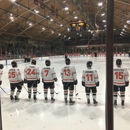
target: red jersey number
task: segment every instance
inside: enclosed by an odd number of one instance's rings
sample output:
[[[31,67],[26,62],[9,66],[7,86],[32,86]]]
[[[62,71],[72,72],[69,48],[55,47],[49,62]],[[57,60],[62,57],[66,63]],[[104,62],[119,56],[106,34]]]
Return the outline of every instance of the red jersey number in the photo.
[[[116,78],[117,79],[123,79],[124,78],[123,73],[124,72],[115,72]]]
[[[49,70],[45,70],[45,75],[47,78],[49,71]]]
[[[71,75],[70,70],[71,69],[64,69],[65,76],[70,76]]]
[[[15,78],[15,72],[9,72],[9,78]]]
[[[27,75],[35,75],[36,73],[35,74],[35,69],[32,70],[30,69],[27,70]]]
[[[93,81],[93,74],[86,74],[87,81]]]

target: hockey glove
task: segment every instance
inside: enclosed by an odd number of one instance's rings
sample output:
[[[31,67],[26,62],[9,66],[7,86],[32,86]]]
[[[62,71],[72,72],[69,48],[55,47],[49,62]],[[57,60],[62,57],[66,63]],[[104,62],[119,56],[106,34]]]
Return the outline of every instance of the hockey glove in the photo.
[[[74,82],[74,85],[77,85],[78,81],[76,79]]]
[[[37,79],[37,84],[41,83],[40,82],[40,79]]]
[[[129,81],[126,81],[125,83],[125,87],[128,87],[129,85]]]
[[[0,86],[2,83],[2,81],[0,81]]]
[[[56,78],[54,78],[55,82],[57,82],[59,80]]]
[[[96,84],[96,86],[99,86],[99,80]]]
[[[25,85],[27,82],[27,80],[25,78],[24,81]]]
[[[86,87],[85,86],[85,82],[82,81],[82,86]]]

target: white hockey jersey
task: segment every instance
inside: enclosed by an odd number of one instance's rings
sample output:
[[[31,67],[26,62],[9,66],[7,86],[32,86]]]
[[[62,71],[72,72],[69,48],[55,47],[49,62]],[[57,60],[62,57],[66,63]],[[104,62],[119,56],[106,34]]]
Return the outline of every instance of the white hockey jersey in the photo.
[[[122,68],[114,68],[113,71],[113,84],[119,86],[125,86],[125,82],[128,81],[129,74],[127,70],[128,69]]]
[[[83,70],[82,75],[82,82],[85,82],[85,86],[90,87],[95,87],[96,85],[96,81],[97,83],[99,79],[98,74],[96,70],[89,69],[87,70]]]
[[[49,82],[54,82],[54,78],[57,78],[56,75],[54,68],[49,67],[46,67],[42,68],[41,72],[41,76],[43,81],[46,82],[51,83]]]
[[[20,70],[17,68],[11,68],[13,69],[9,69],[8,74],[8,78],[11,84],[12,83],[18,83],[22,81]]]
[[[1,68],[0,71],[0,80],[1,82],[2,73],[3,75],[3,70]]]
[[[78,76],[76,74],[76,70],[74,66],[67,65],[61,69],[61,77],[63,82],[73,82],[78,79],[77,78],[76,76]]]
[[[40,73],[39,68],[34,65],[29,65],[31,66],[27,66],[24,70],[24,78],[27,80],[31,80],[29,81],[33,80],[31,81],[36,80],[40,78]]]

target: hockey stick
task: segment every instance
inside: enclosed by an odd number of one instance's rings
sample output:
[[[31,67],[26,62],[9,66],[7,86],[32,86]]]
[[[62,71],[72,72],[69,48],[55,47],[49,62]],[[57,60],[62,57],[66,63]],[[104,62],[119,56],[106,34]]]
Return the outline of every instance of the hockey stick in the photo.
[[[0,85],[1,90],[8,95],[11,95],[9,94],[8,94]]]
[[[59,92],[53,91],[57,94],[59,94]]]
[[[76,94],[76,84],[75,87],[75,96],[79,95],[78,94],[77,92]]]
[[[28,92],[28,91],[24,85],[23,84],[24,89]],[[42,93],[40,92],[36,91],[40,94]]]

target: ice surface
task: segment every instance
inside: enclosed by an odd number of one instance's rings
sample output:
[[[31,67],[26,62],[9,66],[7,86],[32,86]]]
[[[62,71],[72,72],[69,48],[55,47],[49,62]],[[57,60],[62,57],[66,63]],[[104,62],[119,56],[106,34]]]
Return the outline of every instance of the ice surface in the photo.
[[[38,86],[38,91],[42,93],[37,95],[38,100],[34,103],[33,99],[29,101],[28,99],[28,95],[25,89],[23,88],[19,98],[22,99],[18,102],[11,102],[9,96],[2,91],[1,90],[2,96],[2,110],[3,126],[3,130],[105,130],[105,95],[106,73],[106,69],[105,71],[106,66],[105,57],[82,57],[78,58],[76,57],[71,58],[71,65],[74,65],[77,71],[78,83],[76,87],[77,93],[78,91],[78,96],[74,96],[74,100],[77,102],[72,106],[64,104],[63,88],[62,85],[60,73],[61,69],[65,64],[64,62],[64,58],[50,58],[51,62],[51,65],[55,68],[56,74],[58,78],[58,82],[55,83],[55,91],[60,93],[54,96],[56,100],[55,103],[51,103],[50,98],[50,94],[48,94],[49,101],[46,103],[44,102],[43,87],[42,81]],[[95,107],[92,102],[92,95],[91,98],[91,105],[87,107],[86,100],[86,96],[84,91],[84,87],[81,84],[81,80],[82,72],[86,67],[86,62],[89,60],[93,61],[93,69],[96,69],[99,75],[100,86],[97,89],[97,101],[100,103]],[[120,97],[118,97],[118,104],[117,108],[114,108],[114,130],[130,130],[130,86],[126,88],[126,101],[124,109],[121,107],[120,102],[121,104]],[[3,68],[4,73],[2,79],[4,83],[0,86],[8,93],[10,93],[10,87],[7,75],[8,71],[11,67],[11,64]],[[123,63],[122,67],[127,67],[130,74],[130,57],[121,57]],[[23,79],[23,71],[26,65],[30,64],[28,63],[18,64],[18,67],[22,74]],[[44,61],[44,57],[42,61],[37,61],[37,65],[40,69],[45,66]],[[115,60],[120,57],[116,57],[114,60],[114,67],[115,65]],[[26,88],[27,86],[25,83],[24,85]]]

